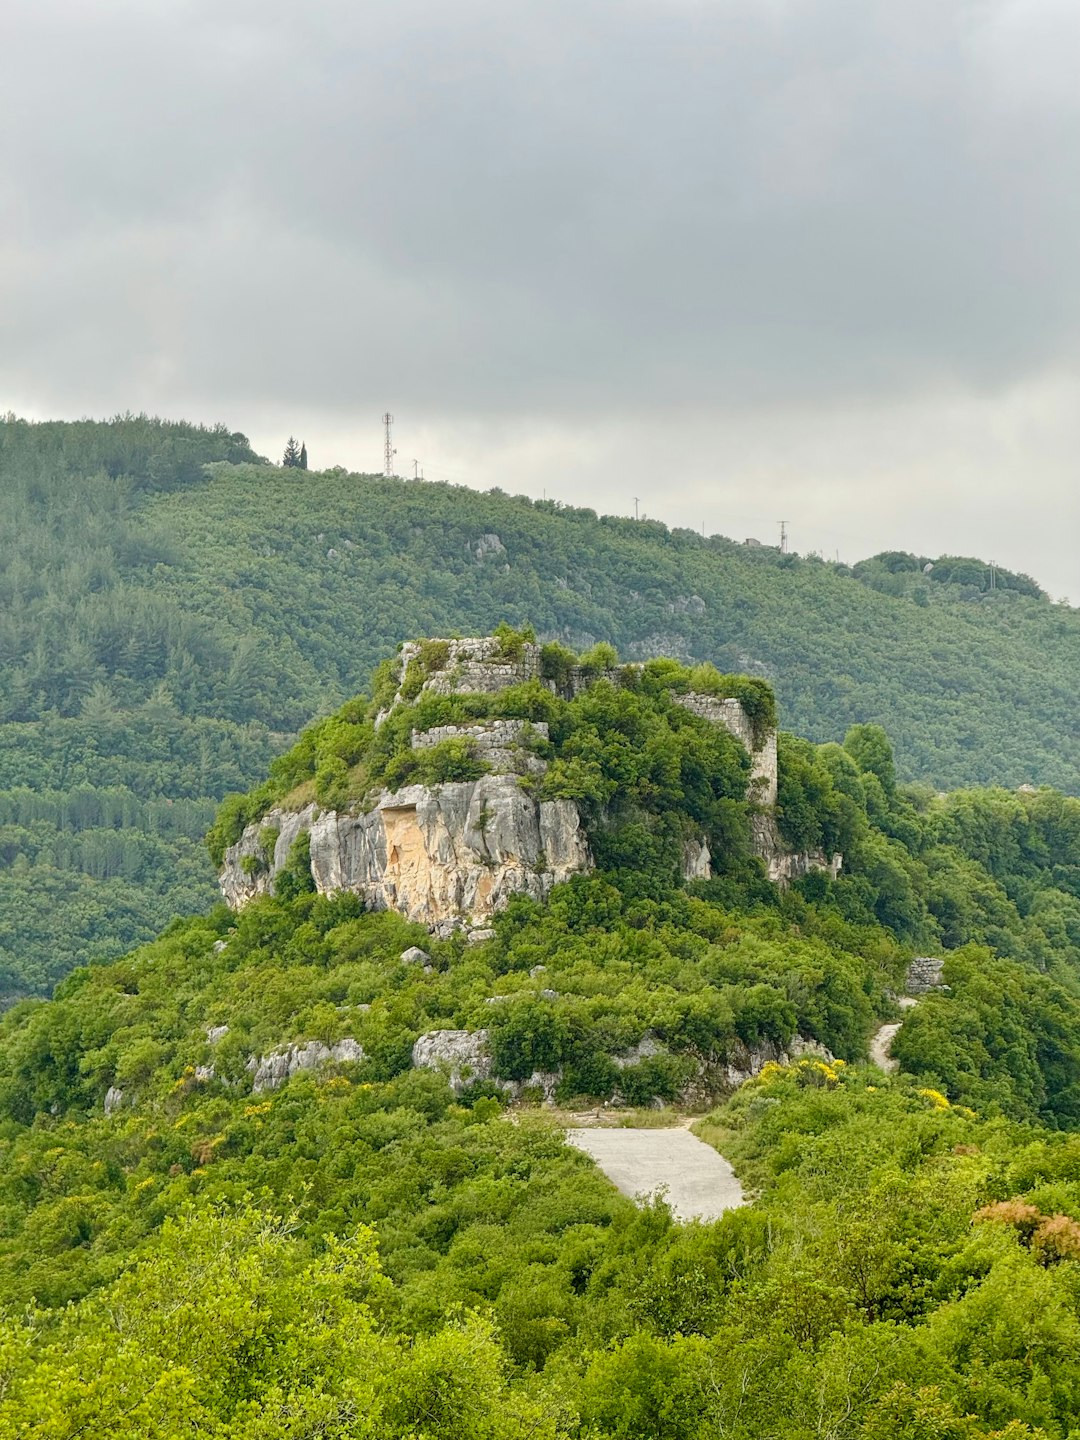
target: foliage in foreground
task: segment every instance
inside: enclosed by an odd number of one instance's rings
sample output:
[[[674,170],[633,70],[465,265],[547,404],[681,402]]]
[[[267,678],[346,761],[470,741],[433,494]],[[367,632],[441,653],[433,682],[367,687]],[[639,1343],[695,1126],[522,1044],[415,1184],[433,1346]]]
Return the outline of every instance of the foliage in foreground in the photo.
[[[9,1310],[0,1330],[0,1436],[58,1440],[170,1436],[498,1437],[531,1434],[596,1440],[809,1437],[1067,1440],[1080,1418],[1075,1352],[1080,1336],[1080,1146],[1076,1138],[1012,1126],[951,1105],[941,1093],[870,1070],[805,1061],[790,1070],[772,1066],[704,1124],[760,1193],[755,1205],[708,1225],[675,1226],[662,1203],[635,1210],[541,1119],[506,1120],[493,1099],[455,1107],[435,1077],[372,1087],[344,1075],[317,1086],[307,1078],[252,1106],[245,1122],[266,1179],[257,1196],[233,1179],[238,1119],[190,1165],[161,1155],[190,1109],[93,1123],[95,1142],[83,1159],[61,1132],[20,1172],[23,1185],[45,1181],[53,1213],[36,1244],[52,1246],[55,1270],[97,1247],[83,1189],[104,1161],[128,1202],[114,1223],[128,1245],[95,1289],[73,1304]],[[81,1211],[83,1234],[61,1232],[64,1190],[70,1226]],[[200,1149],[198,1118],[181,1128],[185,1145]]]
[[[945,1437],[1066,1440],[1080,1425],[1075,1358],[1080,1326],[1080,802],[1052,793],[964,792],[941,799],[902,788],[883,731],[856,726],[842,748],[784,738],[780,822],[791,844],[846,846],[840,878],[814,873],[784,895],[767,884],[749,851],[744,756],[671,703],[680,667],[660,661],[622,688],[605,681],[555,711],[550,776],[580,784],[601,869],[557,888],[544,907],[519,897],[484,943],[434,939],[394,914],[364,914],[356,896],[318,897],[298,871],[277,897],[180,923],[130,957],[73,973],[50,1002],[24,1002],[0,1021],[0,1436],[58,1440],[152,1437],[566,1437],[574,1440]],[[601,1178],[526,1088],[534,1070],[558,1070],[561,1102],[676,1103],[688,1082],[709,1086],[752,1051],[777,1053],[798,1031],[836,1056],[772,1065],[707,1117],[702,1131],[733,1160],[756,1202],[710,1225],[675,1225],[662,1202],[639,1209]],[[888,1014],[911,953],[926,942],[944,948],[947,989],[920,1002],[895,1044],[905,1070],[892,1078],[865,1064],[867,1035]],[[415,1037],[434,1028],[488,1029],[495,1073],[454,1095],[441,1074],[411,1068]],[[253,1090],[257,1059],[296,1042],[348,1038],[361,1044],[363,1059],[299,1073],[278,1090]],[[719,875],[684,889],[676,861],[687,824],[730,842]],[[358,713],[313,732],[333,746],[366,723]],[[355,753],[354,766],[395,765],[405,749]],[[288,763],[320,766],[310,734]],[[502,1083],[527,1083],[513,1111]],[[402,958],[418,942],[430,963]]]

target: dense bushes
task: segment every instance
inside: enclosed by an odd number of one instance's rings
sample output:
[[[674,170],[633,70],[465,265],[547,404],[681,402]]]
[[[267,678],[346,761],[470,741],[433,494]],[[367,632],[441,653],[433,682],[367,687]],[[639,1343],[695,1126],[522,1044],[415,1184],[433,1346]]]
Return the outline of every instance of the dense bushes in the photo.
[[[1029,1083],[1065,1039],[1035,1013],[1050,1006],[1080,1035],[1075,1000],[1041,988],[1046,977],[969,952],[949,961],[950,993],[924,1000],[909,1022],[913,1052],[936,1053],[937,1072],[908,1079],[815,1058],[766,1070],[705,1122],[760,1199],[711,1226],[675,1226],[662,1206],[633,1207],[542,1117],[523,1109],[510,1122],[489,1082],[454,1100],[440,1075],[409,1070],[409,1039],[421,1025],[487,1022],[499,1069],[519,1077],[563,1063],[565,1098],[617,1088],[631,1104],[674,1098],[703,1056],[721,1065],[737,1045],[786,1041],[794,1025],[840,1050],[863,1035],[903,954],[881,932],[857,930],[801,901],[796,925],[776,913],[747,917],[680,893],[661,903],[626,899],[600,876],[562,886],[547,909],[521,899],[499,920],[496,940],[469,948],[430,939],[395,915],[360,915],[353,897],[276,899],[182,924],[129,960],[72,976],[56,1001],[24,1007],[1,1022],[0,1339],[4,1360],[0,1434],[48,1436],[52,1413],[100,1440],[197,1427],[205,1434],[264,1436],[271,1417],[357,1435],[356,1404],[383,1435],[626,1437],[780,1436],[912,1434],[1067,1438],[1080,1417],[1073,1365],[1080,1159],[1076,1138],[1039,1132],[1029,1117],[1041,1100]],[[298,1037],[358,1034],[370,1058],[252,1096],[246,1057]],[[935,1082],[977,1024],[990,1025],[980,1094],[944,1095]],[[618,1068],[611,1057],[648,1031],[668,1046]],[[400,949],[423,937],[433,973],[401,964]],[[1045,1090],[1065,1084],[1077,1061],[1058,1050],[1063,1069],[1044,1072]],[[119,1111],[103,1119],[100,1100],[109,1082],[125,1089]],[[1012,1011],[1014,987],[1026,988],[1025,1015]],[[1028,1117],[1015,1129],[997,1109]],[[211,1046],[207,1028],[230,1026]]]
[[[556,888],[546,906],[517,896],[482,943],[436,938],[393,913],[365,914],[357,896],[313,893],[306,835],[294,844],[273,898],[179,922],[128,958],[71,974],[52,1002],[23,1002],[0,1023],[0,1434],[50,1437],[42,1412],[100,1438],[184,1429],[256,1439],[303,1425],[333,1434],[509,1436],[526,1432],[560,1440],[842,1435],[861,1440],[898,1433],[1066,1440],[1080,1422],[1074,1367],[1080,1179],[1080,1129],[1080,802],[1046,792],[930,795],[895,784],[885,735],[863,728],[842,747],[781,742],[781,823],[803,844],[846,845],[841,875],[814,874],[779,893],[735,843],[720,878],[683,887],[676,858],[691,831],[747,837],[746,757],[732,740],[671,702],[681,668],[662,661],[598,683],[569,703],[534,685],[498,696],[498,708],[551,725],[550,768],[587,776],[598,871]],[[508,1118],[503,1081],[554,1083],[558,1103],[674,1104],[789,1046],[796,1033],[824,1048],[787,1067],[770,1063],[704,1124],[760,1199],[712,1226],[675,1226],[661,1204],[638,1209],[615,1192],[529,1101]],[[491,713],[491,699],[421,695],[375,729],[357,704],[309,731],[273,768],[274,794],[312,788],[330,758],[355,786],[392,775],[416,718],[438,724]],[[915,942],[947,946],[946,990],[922,999],[893,1044],[903,1072],[891,1077],[862,1063],[873,1026],[890,1014]],[[488,1030],[493,1075],[452,1094],[441,1074],[411,1068],[414,1040],[432,1029]],[[364,1058],[293,1076],[281,1089],[252,1094],[254,1062],[293,1043],[350,1037]],[[80,801],[85,819],[124,816],[116,796]],[[402,961],[420,943],[430,963]],[[263,856],[279,836],[263,826]]]

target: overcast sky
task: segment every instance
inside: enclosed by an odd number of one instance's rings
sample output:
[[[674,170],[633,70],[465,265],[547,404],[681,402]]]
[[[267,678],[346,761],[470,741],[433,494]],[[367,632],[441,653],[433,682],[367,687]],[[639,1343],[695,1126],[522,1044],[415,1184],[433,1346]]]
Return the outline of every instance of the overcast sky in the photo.
[[[0,407],[40,418],[139,410],[230,424],[276,458],[291,431],[307,441],[313,465],[382,468],[381,411],[395,412],[399,471],[540,495],[627,513],[634,507],[666,521],[775,542],[779,518],[789,521],[793,547],[853,560],[883,548],[979,554],[1033,574],[1054,594],[1080,602],[1080,84],[1080,7],[1075,0],[542,0],[6,0],[0,97]]]

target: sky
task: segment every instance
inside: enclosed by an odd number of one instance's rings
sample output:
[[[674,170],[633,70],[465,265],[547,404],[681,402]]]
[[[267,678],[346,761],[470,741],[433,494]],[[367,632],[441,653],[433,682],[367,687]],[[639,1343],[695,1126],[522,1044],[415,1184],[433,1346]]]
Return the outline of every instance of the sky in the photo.
[[[1055,597],[1080,602],[1080,84],[1080,4],[1067,0],[254,0],[6,0],[0,124],[0,408],[39,419],[138,411],[229,424],[277,459],[290,432],[307,442],[312,465],[381,470],[383,411],[394,413],[397,472],[550,498],[669,522],[774,544],[785,519],[793,548],[851,561],[883,549],[972,554],[1033,574]]]

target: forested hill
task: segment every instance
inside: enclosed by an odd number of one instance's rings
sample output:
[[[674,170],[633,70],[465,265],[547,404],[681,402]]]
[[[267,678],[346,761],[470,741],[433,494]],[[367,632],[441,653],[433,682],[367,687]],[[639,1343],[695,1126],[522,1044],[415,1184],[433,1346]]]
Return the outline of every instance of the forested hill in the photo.
[[[765,879],[747,752],[718,716],[731,698],[764,753],[774,711],[767,685],[664,659],[616,669],[608,646],[574,660],[553,643],[526,659],[529,637],[505,627],[471,659],[434,640],[381,669],[373,693],[308,729],[250,798],[258,847],[240,871],[265,878],[282,839],[264,806],[308,796],[363,810],[371,790],[451,786],[483,837],[485,801],[508,783],[527,811],[571,806],[589,840],[574,873],[548,890],[520,850],[513,891],[486,924],[431,934],[434,892],[413,912],[366,908],[367,884],[320,894],[312,835],[295,831],[269,893],[178,922],[132,955],[70,974],[50,1000],[24,1000],[0,1019],[0,1440],[786,1440],[1077,1440],[1080,1403],[1080,800],[1054,793],[963,792],[939,798],[904,793],[880,727],[853,726],[843,746],[777,739],[781,841],[844,851],[843,867],[815,866],[784,890]],[[751,1202],[711,1222],[676,1223],[663,1198],[635,1205],[564,1138],[586,1116],[643,1127],[688,1122],[734,1166]],[[890,1074],[867,1059],[885,1021],[893,1032]],[[695,836],[715,862],[686,879],[686,841]],[[219,843],[244,822],[232,800],[221,808]],[[475,920],[479,889],[460,887],[458,920]],[[408,845],[397,804],[375,821]],[[493,819],[491,859],[515,832]]]
[[[1080,666],[1080,614],[1048,600],[1025,578],[1002,574],[993,594],[978,561],[940,561],[925,575],[922,557],[887,556],[850,570],[805,557],[499,493],[333,472],[285,470],[260,462],[241,434],[145,419],[34,425],[8,418],[0,429],[0,991],[45,990],[78,961],[117,953],[156,931],[173,912],[203,909],[215,892],[199,838],[221,794],[249,787],[302,724],[364,686],[373,663],[406,636],[481,632],[506,618],[579,648],[604,639],[629,660],[663,652],[771,679],[785,726],[817,740],[840,739],[852,722],[880,721],[894,740],[899,776],[943,788],[972,783],[1045,784],[1080,793],[1080,738],[1072,684]]]

